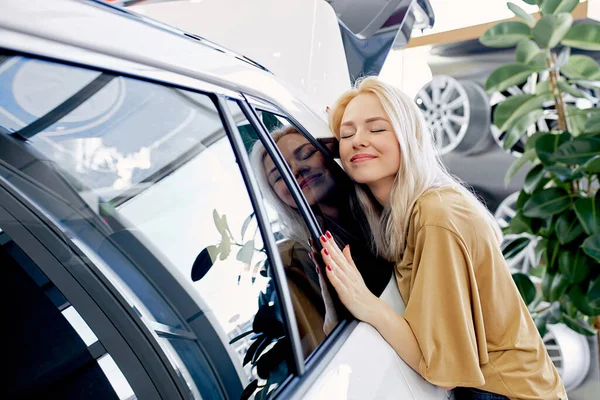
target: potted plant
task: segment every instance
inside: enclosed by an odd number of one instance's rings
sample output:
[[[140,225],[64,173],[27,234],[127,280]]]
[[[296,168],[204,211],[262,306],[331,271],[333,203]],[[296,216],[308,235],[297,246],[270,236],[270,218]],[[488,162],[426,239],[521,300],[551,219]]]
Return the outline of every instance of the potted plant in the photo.
[[[516,214],[504,233],[524,234],[504,243],[503,250],[507,258],[515,257],[534,241],[540,264],[528,274],[517,273],[513,276],[523,298],[527,303],[542,336],[546,333],[546,325],[562,322],[574,331],[586,335],[594,335],[600,327],[600,194],[598,190],[600,177],[600,113],[596,101],[566,103],[565,99],[590,99],[589,89],[600,90],[600,65],[591,57],[581,54],[571,54],[571,49],[600,51],[600,24],[592,22],[574,24],[572,14],[579,0],[523,0],[529,4],[538,6],[541,17],[538,21],[513,2],[507,5],[519,19],[501,22],[486,31],[480,39],[481,43],[490,47],[505,48],[514,47],[515,62],[497,67],[488,77],[484,88],[489,92],[502,91],[525,82],[535,74],[539,79],[532,93],[509,96],[493,111],[493,124],[502,132],[505,150],[509,150],[519,142],[524,145],[524,152],[509,169],[505,179],[507,184],[519,169],[527,164],[531,166],[516,205]],[[545,115],[555,122],[544,132],[531,132],[530,127]],[[539,276],[541,282],[536,286],[531,279],[531,274]]]

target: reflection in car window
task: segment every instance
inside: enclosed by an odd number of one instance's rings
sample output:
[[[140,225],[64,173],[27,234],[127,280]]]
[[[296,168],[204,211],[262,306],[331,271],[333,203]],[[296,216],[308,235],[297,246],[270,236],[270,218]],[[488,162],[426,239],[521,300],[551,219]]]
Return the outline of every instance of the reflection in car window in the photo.
[[[377,295],[381,294],[392,275],[392,264],[374,255],[370,245],[371,235],[367,228],[366,219],[356,199],[353,183],[332,157],[336,153],[335,142],[327,139],[320,139],[320,149],[313,139],[309,140],[301,130],[286,118],[271,112],[258,110],[258,116],[269,131],[319,224],[322,232],[330,231],[340,247],[350,244],[353,256],[369,289]],[[284,225],[294,226],[295,235],[302,243],[308,234],[306,228],[298,229],[295,210],[284,205],[291,205],[288,201],[289,192],[275,174],[270,174],[272,161],[267,155],[263,160],[263,174],[259,174],[266,192],[271,194],[270,198],[284,221]],[[337,298],[329,298],[332,290],[324,291],[326,308],[325,327],[326,332],[331,330],[331,313],[333,308],[333,318],[338,320],[347,315],[337,302]],[[314,253],[319,261],[319,253]],[[328,152],[320,150],[327,147]]]
[[[4,316],[10,323],[10,329],[3,332],[4,338],[9,345],[3,355],[3,360],[9,368],[4,371],[5,383],[2,388],[3,398],[75,398],[98,399],[135,399],[135,395],[126,378],[80,315],[54,284],[7,234],[0,230],[0,259],[7,298],[11,301],[12,306],[5,308]]]
[[[293,302],[305,357],[309,356],[341,320],[348,316],[324,278],[315,268],[320,261],[320,254],[310,244],[310,234],[297,205],[274,163],[244,117],[238,105],[231,101],[230,106],[234,115],[240,115],[236,120],[249,152],[252,166],[264,197],[272,225],[278,236],[278,244]],[[367,223],[361,224],[362,212],[353,201],[353,184],[331,156],[320,150],[286,119],[273,113],[259,112],[260,120],[270,132],[280,152],[295,178],[302,193],[317,219],[323,232],[329,229],[340,244],[351,244],[355,258],[362,260],[361,265],[368,265],[370,269],[361,271],[370,289],[379,296],[391,277],[391,264],[373,256],[369,246],[369,232],[361,230]],[[322,144],[332,150],[328,141]]]
[[[30,187],[20,175],[0,171],[6,179],[23,188],[52,217],[93,264],[109,279],[152,332],[193,397],[222,397],[222,384],[214,376],[223,373],[222,360],[209,360],[219,342],[239,385],[270,393],[288,376],[291,350],[262,237],[245,185],[215,104],[208,96],[119,76],[110,76],[99,84],[102,73],[25,58],[17,58],[0,76],[1,87],[10,87],[11,81],[42,87],[45,82],[54,88],[61,81],[66,87],[48,98],[37,99],[38,92],[30,87],[28,103],[10,90],[5,109],[15,117],[9,125],[15,136],[29,138],[27,143],[51,161],[37,163],[48,170],[46,177],[60,174],[59,185],[54,187],[43,181]],[[197,304],[193,311],[172,306],[185,291]],[[56,192],[66,183],[78,198],[64,199],[70,191]],[[82,90],[95,82],[100,85],[94,93]]]

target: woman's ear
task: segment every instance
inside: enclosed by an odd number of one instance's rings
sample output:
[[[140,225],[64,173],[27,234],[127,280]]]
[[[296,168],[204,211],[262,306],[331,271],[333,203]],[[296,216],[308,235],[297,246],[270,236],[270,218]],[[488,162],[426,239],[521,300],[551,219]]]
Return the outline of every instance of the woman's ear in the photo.
[[[320,143],[330,151],[333,158],[338,158],[340,157],[339,150],[339,144],[337,139],[333,138],[320,138],[316,140]]]

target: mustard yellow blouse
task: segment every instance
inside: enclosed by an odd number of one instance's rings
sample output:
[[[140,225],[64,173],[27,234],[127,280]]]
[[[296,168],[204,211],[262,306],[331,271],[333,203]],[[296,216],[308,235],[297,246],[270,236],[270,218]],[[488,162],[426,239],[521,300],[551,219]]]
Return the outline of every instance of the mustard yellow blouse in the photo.
[[[442,387],[466,386],[501,394],[513,399],[568,399],[563,384],[546,350],[532,318],[518,291],[486,216],[472,206],[463,194],[450,187],[425,193],[417,202],[413,210],[407,235],[407,246],[402,259],[396,266],[399,289],[406,305],[404,316],[414,333],[422,353],[418,372],[429,382]]]

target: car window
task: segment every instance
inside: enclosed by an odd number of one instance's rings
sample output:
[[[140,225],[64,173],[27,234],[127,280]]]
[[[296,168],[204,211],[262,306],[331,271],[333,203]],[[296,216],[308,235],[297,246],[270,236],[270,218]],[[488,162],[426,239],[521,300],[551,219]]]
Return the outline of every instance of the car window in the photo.
[[[239,395],[244,387],[268,395],[291,374],[291,346],[282,315],[280,296],[275,287],[272,268],[240,168],[213,100],[207,95],[121,76],[17,56],[0,75],[4,108],[13,118],[0,120],[23,146],[46,159],[18,172],[0,171],[5,179],[24,190],[52,218],[98,270],[116,287],[140,319],[151,331],[193,397],[219,398],[235,384]],[[32,182],[23,175],[35,178],[32,169],[45,171],[44,181]],[[26,103],[20,99],[14,88],[28,88]],[[46,87],[55,88],[57,93],[45,91]],[[193,300],[193,304],[185,303],[182,298]],[[65,198],[72,191],[77,197]]]
[[[8,368],[4,371],[5,383],[2,388],[3,398],[75,398],[98,399],[132,399],[137,398],[122,372],[74,307],[54,284],[7,234],[0,229],[0,264],[2,268],[5,293],[12,306],[4,308],[6,321],[10,321],[10,328],[3,333],[6,345],[3,358]]]

